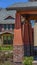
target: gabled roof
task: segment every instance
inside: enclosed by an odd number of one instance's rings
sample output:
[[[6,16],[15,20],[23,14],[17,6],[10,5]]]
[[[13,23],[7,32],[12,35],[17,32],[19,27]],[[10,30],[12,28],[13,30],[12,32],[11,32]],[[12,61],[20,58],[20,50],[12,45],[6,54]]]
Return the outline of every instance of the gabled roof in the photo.
[[[7,9],[13,9],[14,10],[21,9],[25,8],[23,9],[29,9],[27,8],[32,9],[36,9],[37,7],[37,1],[35,2],[30,2],[18,3],[14,4],[11,6],[7,7]]]
[[[12,19],[14,20],[15,18],[11,16],[8,16],[3,20]]]
[[[16,11],[14,10],[7,11],[6,9],[1,9],[0,14],[0,24],[14,24],[15,22],[15,17]],[[10,19],[11,18],[13,19]],[[5,19],[6,19],[6,20],[5,21]]]

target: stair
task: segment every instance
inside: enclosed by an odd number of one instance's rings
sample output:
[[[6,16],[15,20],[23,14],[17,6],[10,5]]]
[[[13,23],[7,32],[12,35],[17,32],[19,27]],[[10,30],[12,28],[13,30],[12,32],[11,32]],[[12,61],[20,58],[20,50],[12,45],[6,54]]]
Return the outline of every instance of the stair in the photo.
[[[32,64],[33,65],[37,65],[37,61],[33,61]]]

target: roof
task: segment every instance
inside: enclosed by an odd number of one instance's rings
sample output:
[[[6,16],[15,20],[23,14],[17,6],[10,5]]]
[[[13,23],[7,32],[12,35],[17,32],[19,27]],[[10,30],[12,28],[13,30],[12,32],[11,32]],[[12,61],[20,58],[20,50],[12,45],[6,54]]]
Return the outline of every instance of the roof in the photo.
[[[15,20],[2,20],[1,19],[0,24],[15,24]]]
[[[32,9],[36,9],[37,7],[37,1],[33,2],[30,2],[18,3],[12,5],[8,7],[7,8],[7,9],[11,9],[15,10],[24,8],[25,9],[29,9],[27,8]]]
[[[11,16],[8,16],[8,17],[3,20],[12,19],[14,20],[15,18]]]
[[[8,11],[5,9],[1,9],[0,14],[0,24],[14,24],[15,22],[15,17],[16,11],[12,10]],[[5,18],[9,17],[10,18],[11,15],[12,19],[7,19],[5,21]],[[13,18],[14,18],[14,19],[13,20]]]

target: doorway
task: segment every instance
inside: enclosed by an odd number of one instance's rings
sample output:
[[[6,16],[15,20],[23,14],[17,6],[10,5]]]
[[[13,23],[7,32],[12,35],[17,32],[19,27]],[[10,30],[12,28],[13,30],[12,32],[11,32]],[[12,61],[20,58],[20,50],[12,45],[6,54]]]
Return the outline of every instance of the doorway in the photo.
[[[23,14],[21,18],[22,21],[21,22],[22,36],[24,45],[24,52],[25,50],[24,55],[27,56],[34,56],[34,59],[37,60],[37,15],[33,14],[28,14],[30,15],[26,14],[26,15]],[[26,23],[26,21],[27,21],[27,22]],[[27,28],[26,29],[26,27],[27,27]],[[28,33],[27,34],[27,32],[28,32]]]

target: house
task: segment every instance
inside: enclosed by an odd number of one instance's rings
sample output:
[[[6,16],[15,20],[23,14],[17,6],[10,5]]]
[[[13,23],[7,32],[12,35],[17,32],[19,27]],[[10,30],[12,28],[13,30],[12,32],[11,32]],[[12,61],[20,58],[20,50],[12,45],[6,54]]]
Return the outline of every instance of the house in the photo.
[[[12,6],[11,6],[5,9],[10,10],[16,10],[16,15],[15,22],[14,35],[13,45],[14,49],[13,56],[13,60],[15,63],[16,64],[21,64],[22,60],[24,56],[33,56],[35,61],[36,59],[37,61],[37,1],[32,1],[34,2],[21,3],[17,3]]]
[[[6,44],[10,44],[10,43],[13,44],[13,48],[14,49],[13,52],[13,59],[14,65],[16,64],[17,65],[17,64],[20,65],[21,64],[22,65],[22,63],[21,63],[23,59],[24,56],[33,56],[35,61],[36,59],[37,61],[37,1],[33,0],[35,1],[31,2],[32,0],[30,2],[22,3],[17,3],[11,6],[10,6],[5,9],[0,9],[0,28],[1,26],[0,31],[0,42],[1,40],[1,39],[4,41],[2,43]],[[12,33],[14,35],[13,42],[13,43],[12,42]],[[13,29],[14,27],[14,31],[13,33]],[[4,38],[2,39],[1,37],[2,37]],[[2,19],[2,17],[3,17],[3,18]],[[15,25],[14,26],[14,24],[15,24]],[[4,27],[3,28],[3,26],[4,26]],[[10,26],[11,26],[11,27],[10,28]],[[2,28],[3,29],[1,29],[1,28]],[[2,33],[1,31],[2,30]]]
[[[15,18],[15,11],[8,11],[5,9],[0,9],[0,46],[3,45],[13,44],[13,40],[14,30]]]

